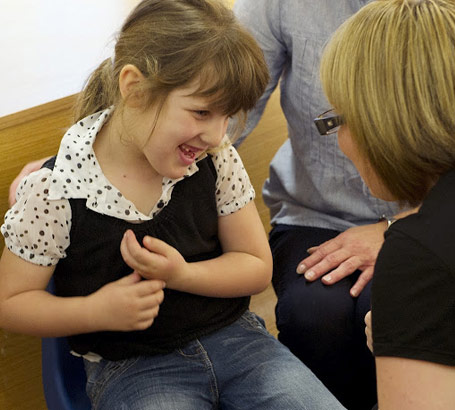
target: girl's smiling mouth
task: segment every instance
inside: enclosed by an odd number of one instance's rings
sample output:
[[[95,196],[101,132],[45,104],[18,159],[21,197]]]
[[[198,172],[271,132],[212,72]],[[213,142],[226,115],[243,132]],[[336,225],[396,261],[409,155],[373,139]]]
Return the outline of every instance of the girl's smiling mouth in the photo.
[[[183,144],[179,146],[180,157],[182,160],[186,165],[191,165],[194,161],[199,153],[203,151],[202,149],[185,144]]]

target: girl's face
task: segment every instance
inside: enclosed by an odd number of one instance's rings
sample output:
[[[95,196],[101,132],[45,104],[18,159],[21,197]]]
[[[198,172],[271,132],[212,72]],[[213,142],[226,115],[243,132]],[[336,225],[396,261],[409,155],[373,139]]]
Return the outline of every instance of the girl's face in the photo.
[[[188,166],[195,162],[196,158],[209,149],[219,146],[226,132],[228,124],[228,116],[210,109],[208,99],[189,95],[196,90],[196,84],[174,90],[168,96],[159,116],[154,129],[153,128],[156,118],[157,108],[153,107],[136,115],[133,124],[136,147],[145,157],[152,167],[159,175],[174,179],[182,177],[186,173]]]
[[[376,197],[387,201],[391,201],[395,200],[386,188],[376,173],[375,173],[367,159],[362,155],[352,137],[348,126],[344,124],[340,126],[338,133],[338,144],[341,150],[351,161],[357,169],[360,175],[372,194]]]

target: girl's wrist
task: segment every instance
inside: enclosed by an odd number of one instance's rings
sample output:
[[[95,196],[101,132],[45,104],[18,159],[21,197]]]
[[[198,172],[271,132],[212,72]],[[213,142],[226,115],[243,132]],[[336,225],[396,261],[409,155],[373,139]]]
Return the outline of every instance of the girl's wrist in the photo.
[[[84,297],[83,298],[83,303],[81,303],[82,320],[84,325],[87,329],[87,333],[92,332],[103,330],[108,330],[103,324],[99,313],[103,311],[103,309],[100,305],[96,292]]]
[[[167,288],[186,292],[191,287],[190,284],[194,281],[196,269],[196,264],[188,262],[184,262],[182,265],[174,275],[170,275],[166,283]]]

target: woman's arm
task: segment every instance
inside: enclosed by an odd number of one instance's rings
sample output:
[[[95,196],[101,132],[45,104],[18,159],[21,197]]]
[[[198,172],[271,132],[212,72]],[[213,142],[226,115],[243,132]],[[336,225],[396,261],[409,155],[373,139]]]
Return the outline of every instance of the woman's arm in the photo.
[[[234,297],[250,295],[261,292],[270,283],[272,272],[272,257],[266,236],[253,200],[241,209],[227,216],[219,216],[219,237],[223,250],[223,254],[217,258],[199,262],[187,263],[176,249],[155,238],[144,237],[143,248],[139,244],[131,231],[127,231],[122,242],[121,249],[125,262],[133,269],[146,278],[157,278],[165,281],[168,288],[211,297]]]
[[[378,402],[380,410],[446,410],[455,408],[455,367],[425,361],[393,357],[377,357],[376,361],[378,392]]]
[[[44,291],[56,266],[45,267],[28,262],[20,258],[5,248],[0,261],[0,327],[11,332],[28,334],[43,337],[55,337],[104,330],[139,330],[149,327],[158,313],[158,307],[163,298],[163,283],[159,281],[142,281],[138,274],[133,274],[105,286],[93,294],[86,297],[58,297]]]

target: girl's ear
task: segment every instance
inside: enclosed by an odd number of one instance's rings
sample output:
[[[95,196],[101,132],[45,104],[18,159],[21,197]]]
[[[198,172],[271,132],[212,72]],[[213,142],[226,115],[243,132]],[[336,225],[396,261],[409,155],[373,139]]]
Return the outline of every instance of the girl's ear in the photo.
[[[145,79],[143,75],[139,69],[135,66],[131,64],[126,64],[121,70],[119,77],[119,88],[124,104],[133,108],[139,108],[143,106],[144,100],[144,93],[141,89],[141,84]]]

